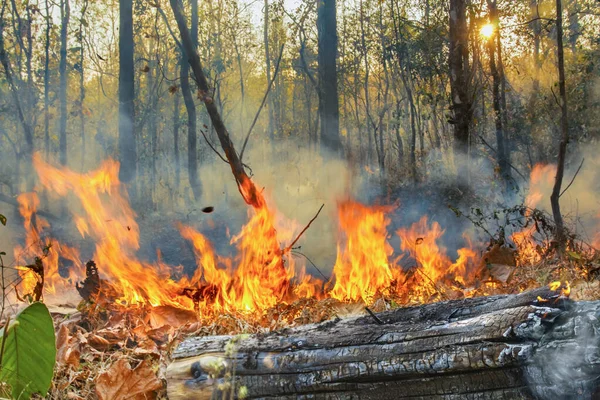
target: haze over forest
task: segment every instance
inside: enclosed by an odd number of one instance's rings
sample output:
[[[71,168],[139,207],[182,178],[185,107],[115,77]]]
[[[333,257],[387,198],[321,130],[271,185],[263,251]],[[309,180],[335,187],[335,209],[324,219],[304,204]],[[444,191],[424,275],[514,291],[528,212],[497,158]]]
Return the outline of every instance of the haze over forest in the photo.
[[[452,188],[458,198],[474,193],[488,205],[523,197],[535,164],[557,164],[563,191],[584,158],[575,196],[561,198],[569,214],[580,201],[585,212],[597,217],[597,157],[600,111],[600,4],[593,0],[411,0],[240,1],[236,0],[178,1],[2,0],[0,27],[0,193],[6,201],[38,185],[30,163],[34,152],[48,162],[82,172],[92,170],[111,157],[121,162],[120,176],[138,213],[173,212],[188,216],[205,206],[217,206],[217,213],[240,213],[241,203],[218,130],[204,105],[213,105],[222,118],[245,171],[270,193],[286,216],[308,221],[322,201],[331,202],[350,193],[366,201],[375,196],[396,200],[398,191],[418,187]],[[207,80],[208,91],[199,90],[182,31],[172,11],[178,6]],[[548,195],[546,209],[561,227],[560,210],[552,209]],[[47,205],[59,215],[59,205]]]

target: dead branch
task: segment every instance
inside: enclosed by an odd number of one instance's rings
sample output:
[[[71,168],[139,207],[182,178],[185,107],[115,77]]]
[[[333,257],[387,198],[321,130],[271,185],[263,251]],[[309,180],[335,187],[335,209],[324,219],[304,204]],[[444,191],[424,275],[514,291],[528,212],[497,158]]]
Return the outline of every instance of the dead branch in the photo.
[[[322,204],[317,213],[309,222],[306,226],[299,234],[290,245],[285,248],[282,252],[284,254],[290,251],[300,238],[308,229],[312,223],[319,215],[324,206],[324,204]]]
[[[585,158],[583,158],[579,166],[570,182],[564,190],[560,193],[559,198],[568,190],[573,183],[582,167],[585,160]]]
[[[189,58],[188,60],[199,89],[200,97],[203,101],[212,123],[214,127],[237,184],[238,189],[246,203],[256,209],[264,208],[266,204],[263,196],[246,173],[243,165],[237,153],[215,103],[209,95],[211,92],[208,82],[204,73],[201,61],[197,53],[190,34],[180,0],[170,0],[170,4],[176,20],[180,34],[183,47]]]

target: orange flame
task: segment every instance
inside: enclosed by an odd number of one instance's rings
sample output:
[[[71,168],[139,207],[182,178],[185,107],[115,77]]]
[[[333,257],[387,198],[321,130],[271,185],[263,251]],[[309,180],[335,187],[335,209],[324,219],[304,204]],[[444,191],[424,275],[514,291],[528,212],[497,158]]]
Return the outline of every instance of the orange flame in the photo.
[[[397,282],[403,277],[403,273],[395,267],[390,259],[393,253],[393,249],[388,241],[388,234],[386,228],[391,221],[386,214],[391,211],[391,207],[370,207],[352,201],[346,200],[338,204],[338,209],[340,233],[345,236],[343,244],[338,242],[337,259],[333,270],[336,280],[335,286],[330,293],[332,297],[342,301],[355,301],[361,299],[367,303],[371,302],[375,294],[390,288],[395,280]]]
[[[47,164],[36,154],[33,161],[41,183],[48,191],[65,199],[77,199],[69,207],[73,212],[74,224],[81,236],[91,238],[96,244],[94,256],[102,279],[102,293],[119,304],[168,305],[186,309],[198,308],[204,314],[227,311],[255,312],[265,310],[281,303],[303,298],[328,296],[343,301],[362,301],[370,305],[379,295],[391,295],[410,301],[432,301],[447,287],[467,293],[465,287],[474,278],[473,267],[478,264],[476,252],[470,248],[458,249],[458,259],[453,262],[442,247],[437,244],[444,232],[438,223],[429,223],[425,217],[408,228],[398,230],[400,249],[416,261],[413,275],[406,273],[398,263],[403,254],[394,254],[387,228],[390,222],[389,214],[395,206],[368,206],[349,200],[338,203],[339,232],[338,251],[331,283],[335,282],[331,291],[325,292],[322,282],[305,273],[305,268],[286,253],[299,230],[295,223],[281,219],[249,180],[241,182],[239,189],[243,195],[258,198],[249,212],[249,221],[230,241],[237,249],[237,255],[229,258],[219,256],[206,237],[189,226],[179,225],[180,235],[192,243],[196,257],[197,267],[192,277],[172,278],[173,268],[159,261],[154,263],[143,262],[135,256],[139,246],[139,228],[125,190],[118,179],[119,164],[111,160],[104,162],[97,170],[82,174]],[[34,215],[39,201],[33,193],[20,196],[21,210],[24,217],[27,236],[24,249],[18,249],[19,257],[29,259],[42,253],[45,272],[45,291],[49,294],[72,288],[75,282],[84,278],[84,269],[76,251],[41,235],[42,230],[48,228],[48,222]],[[23,270],[22,291],[33,290],[37,281]],[[68,272],[59,271],[60,258],[70,260],[74,265]],[[45,253],[41,247],[51,245]]]

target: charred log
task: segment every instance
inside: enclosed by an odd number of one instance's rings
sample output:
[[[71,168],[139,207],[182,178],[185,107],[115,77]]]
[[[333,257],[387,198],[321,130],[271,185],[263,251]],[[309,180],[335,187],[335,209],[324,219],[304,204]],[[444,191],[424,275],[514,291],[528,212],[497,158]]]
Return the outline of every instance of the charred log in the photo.
[[[445,399],[592,399],[600,377],[599,336],[600,322],[597,318],[600,308],[600,302],[578,303],[559,297],[557,293],[545,288],[523,294],[459,300],[400,309],[378,314],[379,322],[370,315],[303,326],[278,332],[241,338],[222,336],[189,338],[179,345],[167,370],[168,394],[170,399],[208,399],[215,395],[236,393],[230,386],[245,387],[247,398],[278,398]]]

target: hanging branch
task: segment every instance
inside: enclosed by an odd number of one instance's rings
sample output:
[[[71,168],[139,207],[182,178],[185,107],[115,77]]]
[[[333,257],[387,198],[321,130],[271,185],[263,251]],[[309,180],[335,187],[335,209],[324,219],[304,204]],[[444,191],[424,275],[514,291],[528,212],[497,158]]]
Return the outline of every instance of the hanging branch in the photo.
[[[270,82],[260,105],[252,123],[245,138],[240,155],[240,160],[242,160],[243,156],[248,140],[253,129],[265,104],[271,89],[276,78],[277,77],[284,49],[284,44],[281,47],[274,74]]]
[[[194,47],[180,0],[169,0],[173,12],[177,23],[181,38],[181,42],[186,54],[199,90],[199,97],[204,103],[223,150],[228,161],[237,184],[239,191],[246,203],[257,209],[263,208],[266,204],[265,199],[248,176],[240,159],[236,151],[213,98],[209,96],[211,92],[205,75],[203,69],[201,61]]]

